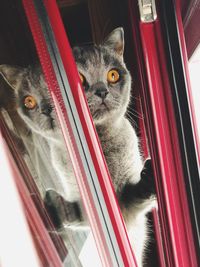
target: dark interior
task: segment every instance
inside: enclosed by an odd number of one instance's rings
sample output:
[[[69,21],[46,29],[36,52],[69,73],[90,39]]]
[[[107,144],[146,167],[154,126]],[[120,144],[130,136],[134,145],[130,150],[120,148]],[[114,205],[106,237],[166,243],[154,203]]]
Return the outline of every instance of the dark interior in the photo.
[[[88,43],[92,41],[98,43],[113,29],[118,26],[123,26],[128,31],[128,5],[127,0],[122,3],[118,0],[108,0],[110,1],[102,0],[101,1],[95,0],[57,0],[66,29],[68,37],[72,46],[79,44]],[[22,5],[22,1],[18,0],[7,0],[5,1],[1,1],[0,18],[0,63],[13,64],[25,66],[29,64],[34,64],[37,60],[36,53],[33,42],[25,16]],[[188,31],[188,22],[192,23],[192,16],[189,17],[189,14],[195,13],[199,6],[194,4],[195,1],[189,1],[181,0],[181,9],[185,30]],[[130,49],[131,42],[128,35],[126,33],[126,50]],[[191,49],[186,33],[186,39],[189,53]],[[190,28],[190,36],[192,34]]]
[[[99,43],[116,27],[123,26],[125,30],[126,46],[126,52],[130,50],[131,44],[130,36],[127,34],[129,30],[128,25],[127,14],[128,5],[126,0],[121,6],[120,1],[109,0],[111,1],[77,0],[72,1],[68,0],[57,0],[70,43],[72,46],[80,44],[85,44],[93,42]],[[1,1],[0,20],[0,64],[13,64],[23,66],[36,63],[38,60],[32,37],[29,28],[23,9],[21,0],[12,1],[14,0]]]

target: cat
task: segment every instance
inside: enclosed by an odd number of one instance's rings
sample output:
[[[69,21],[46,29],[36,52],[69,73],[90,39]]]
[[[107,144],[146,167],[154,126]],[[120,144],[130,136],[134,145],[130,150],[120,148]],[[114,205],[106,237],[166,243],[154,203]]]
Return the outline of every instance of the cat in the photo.
[[[142,266],[145,245],[148,239],[148,228],[146,215],[156,204],[155,193],[150,159],[144,162],[139,147],[139,140],[133,127],[126,117],[126,112],[129,104],[131,91],[131,76],[125,65],[123,57],[124,49],[124,32],[122,28],[117,28],[99,45],[73,47],[73,52],[90,111],[100,140],[103,151],[111,176],[114,187],[136,257],[139,266]],[[58,208],[57,217],[61,226],[64,220],[66,225],[70,225],[74,223],[85,222],[85,218],[82,217],[79,206],[80,196],[71,164],[69,164],[70,160],[65,151],[61,131],[57,124],[54,109],[50,99],[44,78],[40,68],[22,68],[5,65],[0,65],[0,71],[3,77],[14,90],[17,104],[17,111],[32,133],[36,133],[48,141],[50,159],[59,177],[58,182],[57,189],[47,192],[45,203],[51,209],[53,205]],[[63,202],[62,197],[67,204],[66,209],[59,203]]]
[[[82,83],[93,119],[103,151],[111,176],[113,184],[128,231],[131,243],[137,258],[138,266],[142,265],[145,244],[147,241],[148,228],[146,220],[146,215],[152,208],[156,206],[154,184],[150,160],[144,162],[139,147],[139,140],[133,127],[126,117],[126,112],[130,101],[131,87],[132,83],[131,76],[125,64],[123,56],[124,52],[124,33],[123,28],[117,28],[107,37],[101,45],[74,47],[73,52]]]
[[[62,195],[67,201],[72,202],[78,201],[80,197],[73,170],[69,157],[65,150],[65,145],[61,130],[58,125],[50,96],[40,67],[32,67],[24,68],[5,65],[1,65],[0,68],[1,75],[14,90],[14,95],[16,104],[16,108],[20,118],[24,121],[26,126],[29,130],[25,130],[25,134],[21,131],[23,138],[36,139],[42,137],[47,144],[44,148],[48,151],[44,152],[49,155],[49,158],[60,179],[57,179],[55,188],[54,189]]]

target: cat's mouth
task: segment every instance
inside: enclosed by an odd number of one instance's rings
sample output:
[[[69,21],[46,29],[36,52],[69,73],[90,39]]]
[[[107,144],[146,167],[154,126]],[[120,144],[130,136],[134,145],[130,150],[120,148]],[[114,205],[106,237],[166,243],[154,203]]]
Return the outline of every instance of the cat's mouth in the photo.
[[[99,105],[100,109],[105,109],[109,110],[109,108],[107,104],[103,101],[101,101],[103,102]]]
[[[105,100],[102,100],[102,101],[96,108],[97,113],[98,111],[102,112],[106,112],[110,111],[110,106],[109,108],[108,102],[107,104]]]
[[[109,106],[103,101],[97,106],[96,106],[95,110],[92,112],[93,118],[94,119],[99,119],[105,116],[106,116],[106,115],[110,110]]]

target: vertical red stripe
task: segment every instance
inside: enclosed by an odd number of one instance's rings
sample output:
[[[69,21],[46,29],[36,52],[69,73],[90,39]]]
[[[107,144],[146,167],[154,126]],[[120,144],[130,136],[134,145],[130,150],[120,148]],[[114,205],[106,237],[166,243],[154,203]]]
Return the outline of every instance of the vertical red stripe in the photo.
[[[125,266],[135,267],[136,265],[130,246],[124,226],[123,220],[119,211],[119,208],[117,204],[105,162],[102,157],[102,153],[96,138],[96,133],[94,130],[85,100],[81,87],[78,75],[71,51],[56,3],[56,1],[44,1],[49,18],[66,72],[80,118],[93,161],[99,180],[113,227]],[[46,79],[49,88],[52,94],[57,111],[59,119],[64,129],[66,124],[71,135],[73,145],[77,150],[75,142],[71,133],[70,127],[64,105],[51,62],[38,18],[32,1],[27,1],[23,1],[27,16],[35,42],[41,63]],[[99,247],[100,253],[105,266],[110,267],[110,258],[106,250],[104,235],[101,231],[101,227],[99,223],[98,217],[85,179],[81,181],[83,174],[82,169],[76,174],[80,174],[78,178],[79,186],[85,206],[87,211],[94,235],[96,238],[97,244],[101,244]],[[72,157],[77,157],[78,161],[77,170],[82,166],[80,158],[78,156],[78,151],[74,151],[75,155],[71,152]],[[67,143],[67,136],[65,136],[66,141]]]
[[[184,33],[183,24],[181,16],[180,7],[179,3],[177,1],[176,6],[177,19],[179,32],[180,41],[182,52],[183,59],[184,69],[186,75],[186,79],[188,91],[188,95],[191,112],[193,128],[194,132],[195,142],[197,151],[198,161],[200,164],[200,140],[197,128],[197,124],[194,107],[192,92],[190,80],[190,78],[188,66],[188,59],[186,46]]]
[[[159,21],[158,21],[153,24],[145,24],[141,23],[140,27],[141,31],[141,35],[146,67],[150,93],[150,100],[153,111],[153,122],[155,129],[155,136],[157,143],[157,148],[158,156],[157,161],[160,166],[161,176],[156,178],[160,180],[157,184],[162,184],[163,195],[158,192],[159,203],[163,203],[166,210],[165,215],[161,209],[160,210],[162,216],[161,220],[167,222],[165,232],[166,238],[170,237],[170,246],[171,246],[168,262],[172,262],[174,266],[196,267],[197,263],[190,219],[189,210],[185,188],[184,177],[181,160],[178,137],[172,100],[166,65],[165,53]]]

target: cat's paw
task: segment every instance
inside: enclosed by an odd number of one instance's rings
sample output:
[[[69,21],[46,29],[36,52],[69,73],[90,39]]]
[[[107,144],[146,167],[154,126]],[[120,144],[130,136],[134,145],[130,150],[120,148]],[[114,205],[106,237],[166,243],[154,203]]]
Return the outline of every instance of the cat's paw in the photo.
[[[144,166],[140,174],[140,180],[137,184],[127,183],[124,186],[121,193],[120,197],[120,201],[126,205],[129,205],[135,202],[136,202],[140,201],[141,203],[144,201],[149,200],[147,201],[152,200],[152,201],[156,200],[156,194],[153,170],[151,162],[151,160],[149,159],[145,161]]]
[[[140,179],[138,183],[136,184],[130,183],[126,183],[123,188],[120,196],[119,199],[122,204],[126,206],[132,205],[134,203],[140,203],[142,206],[142,203],[153,203],[156,199],[154,178],[152,165],[150,159],[149,159],[145,161],[144,166],[140,174]]]
[[[65,200],[62,196],[55,191],[53,190],[48,190],[46,193],[44,200],[44,204],[47,211],[57,231],[63,231],[64,229],[65,228],[80,224],[83,220],[81,210],[79,204],[76,202],[69,202]]]

